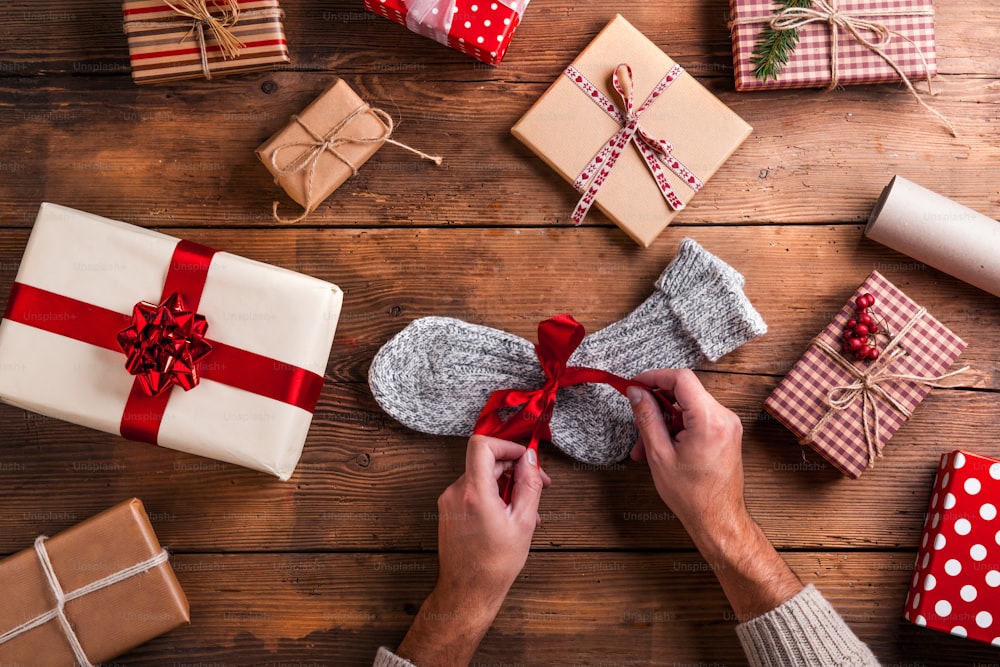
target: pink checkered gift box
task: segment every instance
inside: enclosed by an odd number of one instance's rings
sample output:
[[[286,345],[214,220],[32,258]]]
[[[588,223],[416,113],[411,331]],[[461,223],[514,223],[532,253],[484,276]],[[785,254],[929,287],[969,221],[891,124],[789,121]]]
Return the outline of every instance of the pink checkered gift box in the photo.
[[[831,322],[812,342],[803,356],[765,401],[763,407],[794,433],[802,444],[808,444],[845,475],[856,478],[880,455],[885,444],[905,422],[931,389],[962,371],[947,372],[966,346],[964,341],[877,272],[872,272]],[[855,316],[855,300],[867,292],[875,297],[873,311],[881,325],[877,343],[882,355],[874,362],[858,361],[842,352],[843,334],[849,320]]]
[[[799,41],[787,63],[775,79],[761,80],[754,75],[753,54],[767,26],[786,3],[769,0],[730,0],[730,10],[736,89],[740,91],[825,87],[831,84],[834,69],[833,46],[836,46],[836,80],[838,84],[867,84],[899,81],[900,76],[888,61],[856,38],[849,29],[833,26],[830,14],[837,12],[854,22],[861,37],[878,47],[883,38],[868,25],[885,26],[885,44],[879,47],[888,59],[894,62],[909,79],[915,82],[936,75],[933,3],[929,0],[815,0],[810,8],[812,20],[797,29]]]

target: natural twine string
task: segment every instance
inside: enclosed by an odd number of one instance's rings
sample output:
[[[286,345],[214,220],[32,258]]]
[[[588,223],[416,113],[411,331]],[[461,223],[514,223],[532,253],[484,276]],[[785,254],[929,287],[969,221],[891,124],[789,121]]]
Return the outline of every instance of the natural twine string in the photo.
[[[839,60],[838,37],[840,28],[847,30],[856,41],[883,59],[897,74],[918,103],[942,122],[953,136],[957,137],[957,131],[949,120],[922,99],[907,76],[895,60],[884,51],[895,35],[912,45],[921,60],[926,76],[928,93],[933,96],[930,67],[923,53],[913,40],[877,21],[865,17],[877,12],[878,16],[933,16],[933,9],[872,10],[856,11],[838,9],[837,0],[813,0],[813,7],[785,7],[778,11],[769,19],[762,17],[743,17],[730,21],[729,26],[756,24],[767,22],[773,30],[780,31],[797,30],[811,23],[822,22],[830,25],[831,79],[828,90],[836,88],[839,83]],[[868,31],[878,39],[872,40],[862,36],[861,31]]]
[[[44,543],[47,536],[40,536],[35,540],[34,548],[49,586],[56,600],[56,607],[0,635],[0,645],[26,633],[56,618],[69,642],[77,662],[83,667],[94,667],[85,653],[75,632],[65,614],[64,608],[66,603],[146,572],[155,567],[167,562],[169,556],[166,550],[162,550],[151,558],[107,576],[69,593],[64,591],[56,575]]]
[[[888,370],[898,358],[908,353],[899,343],[927,312],[925,307],[920,307],[916,313],[895,335],[886,346],[877,360],[863,371],[823,340],[818,337],[811,342],[815,345],[854,377],[855,381],[849,384],[834,386],[827,394],[829,409],[815,426],[800,440],[800,444],[809,444],[836,412],[850,408],[859,397],[862,401],[862,423],[869,455],[869,465],[874,466],[875,459],[882,456],[883,443],[878,409],[874,397],[880,397],[894,409],[908,419],[913,413],[881,385],[886,382],[905,381],[932,387],[946,388],[954,385],[941,384],[942,380],[956,376],[969,370],[969,366],[937,376],[923,376],[901,373],[892,373]]]
[[[291,118],[313,138],[309,142],[289,142],[275,147],[270,156],[271,166],[276,173],[275,182],[280,184],[281,178],[296,174],[307,169],[304,213],[296,219],[284,219],[277,214],[280,202],[274,201],[272,210],[275,221],[285,224],[297,223],[306,218],[314,209],[312,198],[315,178],[319,161],[324,153],[328,152],[350,168],[353,176],[357,175],[358,167],[339,151],[338,147],[347,144],[375,144],[390,143],[413,153],[438,165],[442,163],[443,157],[430,155],[390,138],[394,128],[394,122],[390,115],[383,110],[362,104],[340,121],[325,135],[321,135],[304,122],[300,116],[294,114]],[[360,115],[368,112],[372,113],[384,123],[385,129],[381,135],[374,137],[358,137],[340,136],[348,124]],[[304,148],[308,149],[284,167],[280,166],[278,157],[281,152],[290,148]]]
[[[241,11],[236,0],[222,0],[226,4],[221,7],[222,13],[218,18],[209,11],[206,0],[162,0],[179,16],[189,18],[193,21],[192,27],[178,42],[184,42],[194,34],[199,48],[202,69],[206,80],[211,80],[212,76],[209,64],[207,47],[204,30],[206,24],[219,46],[223,59],[236,59],[245,44],[229,29],[236,26],[243,19],[251,20],[261,18],[281,18],[284,14],[280,8],[262,9]],[[176,20],[173,16],[160,19],[149,19],[137,21],[127,21],[124,26],[127,33],[137,30],[161,27]]]

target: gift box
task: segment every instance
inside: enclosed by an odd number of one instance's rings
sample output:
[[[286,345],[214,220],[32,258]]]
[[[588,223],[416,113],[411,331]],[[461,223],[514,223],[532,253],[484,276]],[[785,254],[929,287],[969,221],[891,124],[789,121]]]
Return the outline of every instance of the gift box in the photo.
[[[904,618],[918,625],[1000,646],[1000,521],[997,517],[1000,504],[1000,461],[960,450],[942,455],[927,511],[910,589],[906,599]]]
[[[277,0],[174,0],[168,4],[165,0],[123,0],[124,30],[127,36],[133,80],[139,84],[221,76],[271,69],[278,65],[290,62],[282,21],[284,15]]]
[[[637,242],[647,247],[748,136],[752,128],[621,16],[616,16],[596,37],[512,128],[512,133],[583,194],[571,218],[578,225],[594,204]]]
[[[32,231],[0,327],[0,401],[117,435],[272,473],[285,481],[290,477],[299,458],[323,380],[342,301],[341,290],[327,282],[127,224],[51,204],[42,204]]]
[[[363,0],[366,9],[405,26],[413,32],[429,38],[490,65],[498,65],[502,60],[529,0],[499,0],[488,2],[479,2],[475,0]]]
[[[795,7],[787,0],[730,0],[730,11],[736,90],[777,89],[830,87],[834,85],[882,83],[901,80],[892,62],[911,80],[928,79],[936,74],[933,4],[931,0],[823,0],[807,3],[808,7]],[[785,64],[776,70],[776,77],[757,76],[759,57],[754,53],[767,46],[768,34],[777,35],[778,41],[792,40],[792,49]],[[854,29],[832,22],[835,11],[839,21],[850,21]],[[881,30],[887,41],[882,45]]]
[[[845,475],[856,478],[881,455],[882,448],[904,423],[932,388],[967,370],[947,371],[967,345],[964,341],[876,271],[872,272],[825,329],[814,339],[805,353],[765,401],[763,407],[797,436],[802,444],[808,444]],[[879,331],[868,339],[881,354],[876,360],[860,360],[843,348],[849,321],[857,319],[856,300],[867,293],[876,299],[872,311]]]
[[[255,153],[291,198],[306,209],[298,221],[312,212],[380,148],[391,135],[391,121],[385,113],[370,107],[342,80],[337,80],[288,124],[259,147]],[[277,203],[274,211],[277,218]]]
[[[105,511],[49,539],[40,536],[32,547],[0,561],[0,588],[4,593],[0,614],[0,665],[44,665],[48,667],[74,667],[78,664],[98,664],[114,658],[151,639],[189,622],[189,604],[153,531],[141,501],[135,498]],[[61,614],[56,610],[59,599],[64,601]]]

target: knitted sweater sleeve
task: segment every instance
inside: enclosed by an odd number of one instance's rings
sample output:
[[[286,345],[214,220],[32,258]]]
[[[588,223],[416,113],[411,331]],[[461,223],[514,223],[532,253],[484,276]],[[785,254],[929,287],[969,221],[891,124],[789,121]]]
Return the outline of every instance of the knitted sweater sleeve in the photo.
[[[397,656],[385,647],[381,647],[376,656],[373,667],[417,667],[412,663]]]
[[[736,630],[751,667],[878,667],[879,663],[867,645],[860,641],[837,612],[815,587],[810,584],[788,601],[767,613],[737,626]]]

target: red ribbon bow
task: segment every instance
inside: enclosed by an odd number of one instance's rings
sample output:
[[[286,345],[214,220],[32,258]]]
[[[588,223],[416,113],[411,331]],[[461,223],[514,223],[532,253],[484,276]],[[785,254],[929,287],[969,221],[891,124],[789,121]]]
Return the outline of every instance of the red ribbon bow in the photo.
[[[176,384],[186,391],[198,385],[199,379],[196,363],[212,351],[212,346],[204,340],[208,325],[205,317],[185,309],[180,293],[173,293],[159,306],[142,301],[135,305],[130,326],[118,333],[117,341],[127,356],[126,367],[129,373],[136,376],[143,391],[149,396],[156,396]]]
[[[640,117],[652,104],[683,72],[683,67],[675,64],[659,81],[647,98],[637,108],[634,104],[632,70],[628,64],[620,64],[612,76],[612,85],[624,104],[624,111],[571,64],[563,73],[623,128],[610,138],[580,173],[573,184],[582,195],[571,217],[576,225],[581,224],[622,153],[630,142],[634,142],[665,200],[677,212],[686,206],[674,191],[664,172],[664,166],[677,175],[684,184],[696,192],[703,187],[703,182],[673,155],[673,147],[670,142],[653,136],[639,125]]]
[[[474,433],[509,440],[529,440],[528,449],[537,450],[540,440],[551,440],[550,421],[558,389],[586,383],[608,384],[624,395],[628,387],[635,386],[650,391],[660,404],[670,433],[675,434],[683,428],[680,410],[658,390],[636,381],[624,378],[604,370],[582,367],[568,366],[568,360],[585,336],[584,327],[568,314],[561,314],[541,322],[538,327],[538,340],[535,350],[546,378],[544,385],[537,390],[499,390],[492,393],[475,424]],[[509,503],[514,477],[501,478],[501,496]],[[502,419],[501,412],[517,409],[512,415]]]

